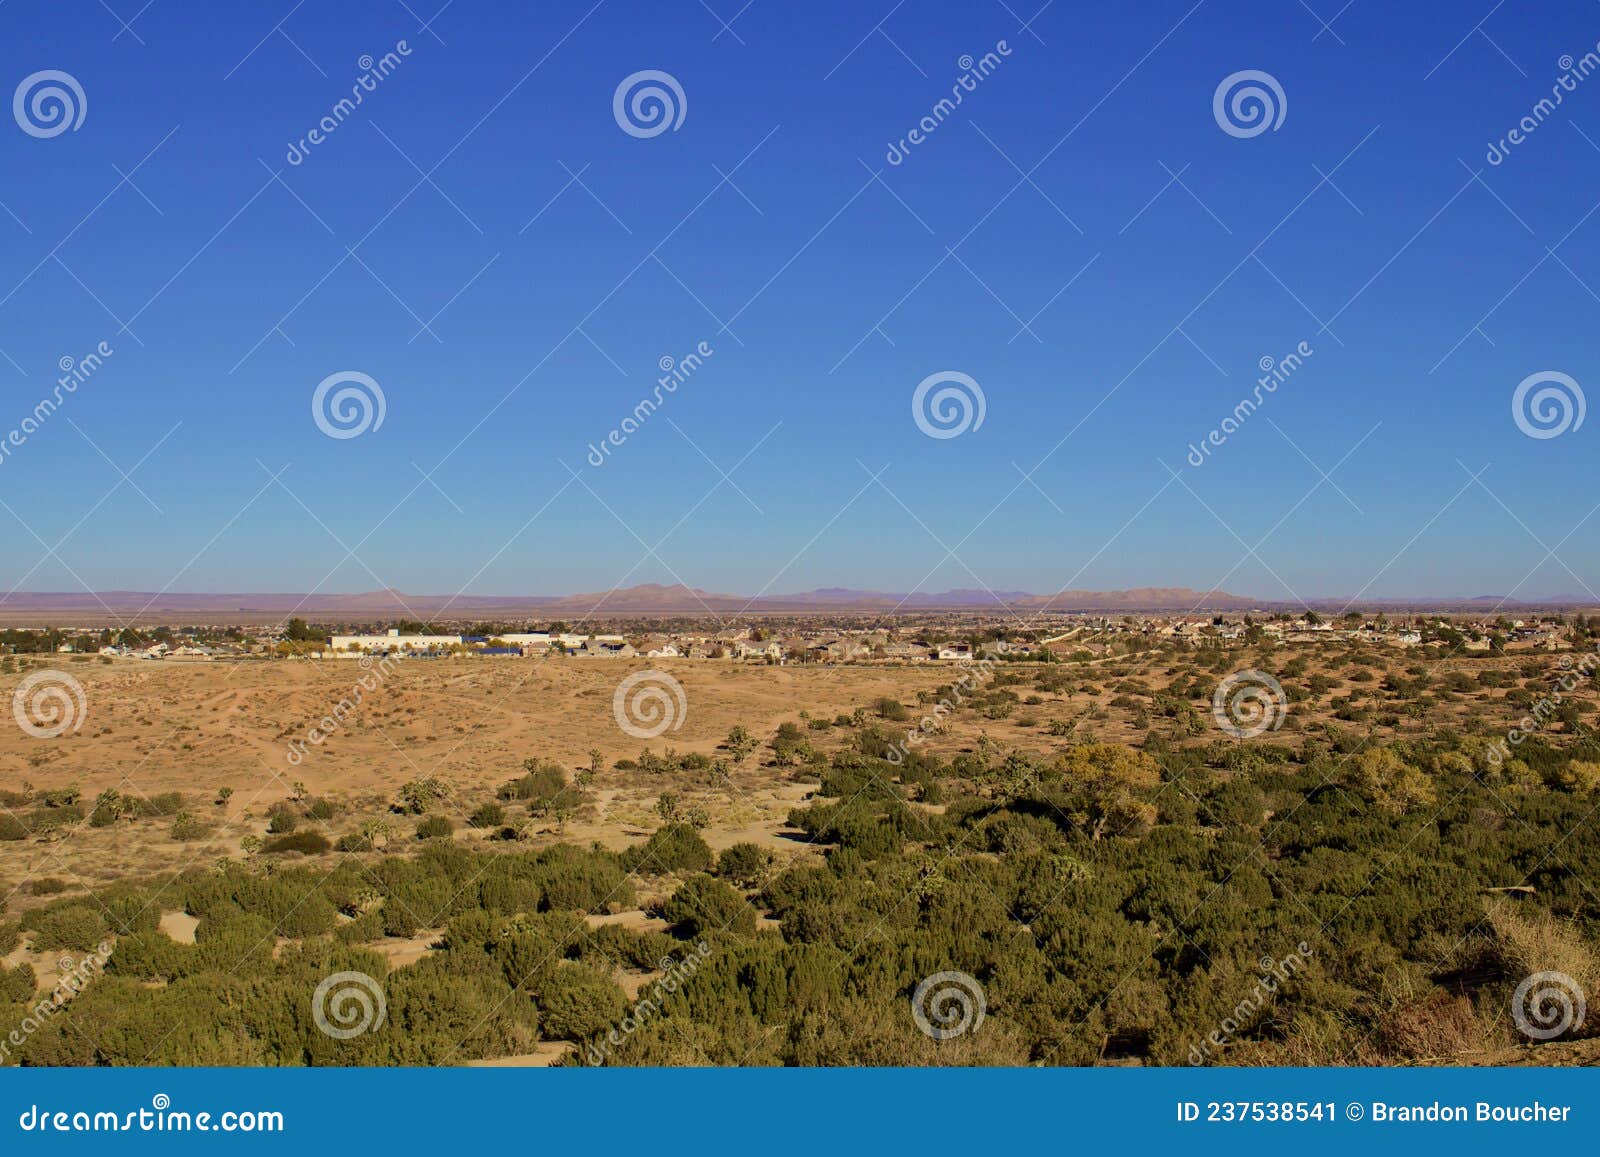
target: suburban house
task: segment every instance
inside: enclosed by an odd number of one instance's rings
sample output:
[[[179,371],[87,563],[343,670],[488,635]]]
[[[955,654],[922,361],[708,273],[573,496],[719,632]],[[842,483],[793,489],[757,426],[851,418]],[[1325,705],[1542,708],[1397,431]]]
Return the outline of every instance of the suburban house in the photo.
[[[636,654],[635,650],[623,636],[593,636],[587,640],[578,654],[582,657],[590,657],[613,658],[630,657]]]

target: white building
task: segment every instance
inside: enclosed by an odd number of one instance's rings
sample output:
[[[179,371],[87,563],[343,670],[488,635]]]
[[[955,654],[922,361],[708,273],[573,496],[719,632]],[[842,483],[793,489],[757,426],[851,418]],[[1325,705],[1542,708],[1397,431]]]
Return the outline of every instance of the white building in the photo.
[[[333,635],[328,642],[329,648],[336,652],[350,652],[367,654],[400,650],[415,651],[429,651],[438,650],[461,644],[463,638],[459,635],[401,635],[397,629],[389,629],[384,635]]]

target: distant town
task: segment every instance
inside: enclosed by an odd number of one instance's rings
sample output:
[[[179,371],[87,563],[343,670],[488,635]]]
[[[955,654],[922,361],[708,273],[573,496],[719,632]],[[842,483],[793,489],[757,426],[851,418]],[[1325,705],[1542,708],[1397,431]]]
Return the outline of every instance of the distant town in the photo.
[[[632,658],[789,664],[965,662],[980,656],[1012,661],[1078,661],[1132,654],[1163,644],[1192,648],[1226,648],[1271,642],[1290,646],[1356,642],[1407,648],[1437,644],[1459,654],[1561,649],[1585,634],[1586,615],[1551,613],[1528,617],[1348,612],[1334,617],[1307,611],[1264,615],[1021,615],[946,612],[899,617],[886,626],[879,616],[823,615],[753,620],[741,625],[717,625],[704,616],[678,616],[604,624],[604,630],[580,631],[563,622],[510,624],[493,622],[436,624],[399,620],[388,623],[321,625],[296,617],[277,627],[260,629],[233,625],[163,625],[146,628],[79,627],[0,630],[0,654],[60,653],[143,660],[192,661],[252,659],[337,660],[398,653],[410,658],[564,658],[580,660]]]

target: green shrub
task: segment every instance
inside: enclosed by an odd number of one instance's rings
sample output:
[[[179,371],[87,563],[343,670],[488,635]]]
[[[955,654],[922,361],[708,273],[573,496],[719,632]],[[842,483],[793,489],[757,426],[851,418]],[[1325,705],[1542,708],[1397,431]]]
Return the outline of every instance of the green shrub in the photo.
[[[480,829],[493,828],[503,824],[505,815],[504,808],[498,804],[490,802],[481,806],[472,813],[469,822],[472,827]]]
[[[279,804],[273,806],[269,811],[268,833],[275,835],[282,835],[294,832],[298,825],[298,817],[285,805]]]
[[[186,811],[180,811],[175,818],[169,833],[172,839],[181,842],[191,842],[205,837],[211,830],[209,825]]]
[[[36,976],[31,966],[25,962],[12,969],[0,964],[0,1005],[31,1003],[37,987]]]
[[[133,803],[132,808],[139,815],[149,817],[174,816],[184,807],[184,798],[181,793],[171,792],[148,797],[141,797]]]
[[[363,832],[358,831],[345,833],[338,838],[334,849],[342,853],[359,852],[369,852],[374,850],[374,844],[372,836]]]
[[[625,994],[606,973],[577,964],[565,963],[553,970],[541,986],[538,995],[542,1033],[548,1039],[582,1040],[607,1030],[624,1015],[627,1005]]]
[[[667,902],[663,915],[683,935],[691,939],[723,931],[744,935],[754,933],[756,913],[738,892],[725,882],[703,875],[689,878]]]
[[[324,834],[313,829],[279,836],[263,843],[260,850],[265,854],[283,854],[290,853],[312,855],[328,852],[331,848],[330,842]]]
[[[195,956],[197,971],[218,971],[247,976],[268,971],[273,967],[277,932],[271,920],[255,914],[237,911],[226,911],[202,920],[197,927]]]
[[[486,912],[505,915],[538,911],[543,897],[542,891],[538,884],[530,879],[489,876],[480,883],[478,891],[479,905]]]
[[[587,798],[583,791],[568,784],[564,770],[553,762],[529,759],[523,765],[526,774],[503,785],[497,793],[499,798],[506,801],[525,801],[533,812],[540,813],[578,805]]]
[[[448,838],[453,834],[454,825],[447,817],[436,815],[430,815],[418,822],[416,829],[416,837],[420,840],[424,840]]]
[[[161,932],[141,932],[119,938],[114,953],[107,962],[107,972],[149,981],[173,981],[196,968],[196,950],[189,945],[177,943]]]
[[[753,843],[743,842],[731,846],[721,853],[717,860],[716,875],[739,887],[752,888],[761,886],[765,881],[773,860],[771,853]]]
[[[384,912],[379,908],[365,913],[335,928],[335,936],[342,942],[352,944],[366,943],[382,938],[384,934]]]
[[[712,865],[712,854],[710,848],[691,825],[683,823],[668,823],[654,832],[645,843],[628,849],[623,855],[623,863],[629,870],[658,875],[671,873],[708,871]]]
[[[529,878],[541,888],[543,895],[541,903],[544,910],[566,910],[593,912],[626,910],[634,904],[634,891],[616,855],[597,851],[591,852],[563,845],[542,851]]]
[[[876,712],[881,718],[892,721],[905,721],[911,719],[911,714],[899,700],[891,697],[882,697],[875,700],[873,707]]]
[[[90,951],[106,938],[108,931],[98,909],[85,905],[70,905],[46,910],[36,917],[31,911],[25,918],[25,926],[30,923],[35,933],[33,947],[36,952],[49,952],[63,949]]]

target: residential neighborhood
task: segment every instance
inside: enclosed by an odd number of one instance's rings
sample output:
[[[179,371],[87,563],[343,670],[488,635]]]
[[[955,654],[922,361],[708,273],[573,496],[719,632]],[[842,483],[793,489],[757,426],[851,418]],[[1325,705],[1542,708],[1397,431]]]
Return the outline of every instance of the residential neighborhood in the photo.
[[[989,612],[947,612],[885,617],[854,614],[756,617],[739,626],[719,626],[704,615],[597,622],[598,631],[573,630],[566,624],[431,624],[414,621],[378,626],[352,624],[331,629],[293,618],[279,627],[253,631],[242,627],[54,628],[0,632],[0,652],[56,652],[175,662],[258,659],[340,660],[398,653],[417,658],[518,658],[687,660],[773,664],[884,664],[965,663],[981,657],[1014,662],[1082,661],[1138,653],[1164,644],[1186,649],[1228,649],[1267,642],[1290,647],[1363,642],[1402,649],[1438,644],[1464,655],[1563,649],[1572,633],[1567,616],[1554,613],[1523,617],[1348,612],[1338,616],[1280,611],[1256,615],[1056,614],[1030,616]],[[1583,613],[1570,617],[1581,626]]]

